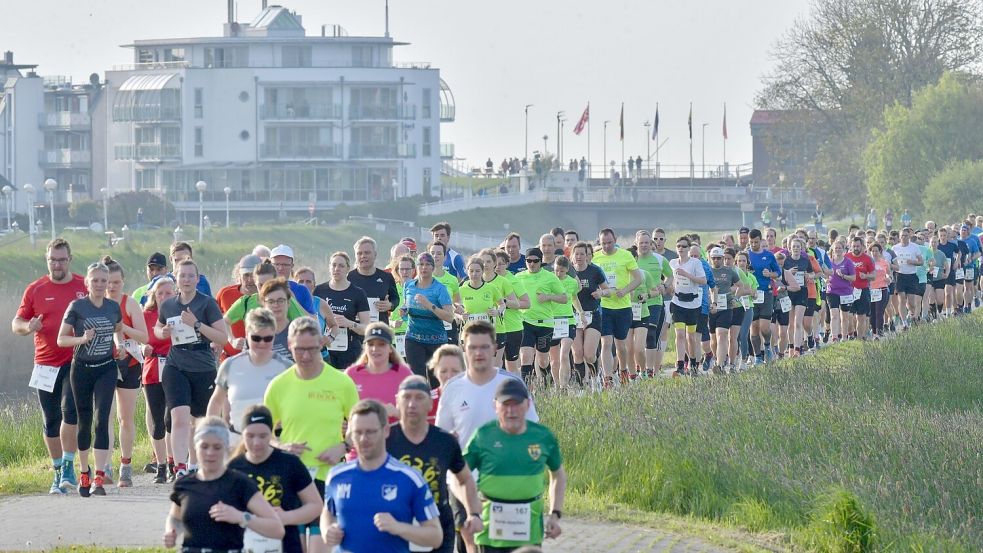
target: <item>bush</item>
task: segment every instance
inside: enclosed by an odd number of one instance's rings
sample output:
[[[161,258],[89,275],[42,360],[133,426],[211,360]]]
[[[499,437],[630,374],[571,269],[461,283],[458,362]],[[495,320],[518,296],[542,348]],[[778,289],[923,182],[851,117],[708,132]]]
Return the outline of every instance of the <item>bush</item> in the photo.
[[[78,226],[87,226],[94,222],[102,220],[102,210],[103,208],[101,204],[91,200],[85,199],[73,202],[69,207],[68,212],[69,217],[74,224]]]
[[[819,497],[808,526],[798,533],[796,541],[807,550],[825,553],[862,553],[873,551],[877,536],[874,518],[862,508],[858,499],[853,494],[842,488],[835,488]]]
[[[143,208],[143,224],[148,225],[169,227],[176,218],[176,210],[170,202],[162,203],[161,197],[148,191],[137,191],[121,193],[111,197],[109,201],[109,222],[111,226],[118,227],[124,225],[134,227],[138,222],[138,209]]]

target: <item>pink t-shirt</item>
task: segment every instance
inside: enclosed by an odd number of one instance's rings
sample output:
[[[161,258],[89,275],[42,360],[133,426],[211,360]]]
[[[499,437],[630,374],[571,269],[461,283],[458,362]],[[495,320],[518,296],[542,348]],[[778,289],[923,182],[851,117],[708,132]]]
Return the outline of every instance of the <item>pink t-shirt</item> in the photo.
[[[875,262],[875,277],[871,284],[871,289],[882,289],[887,288],[889,284],[888,277],[888,273],[890,270],[890,264],[886,259],[882,258]]]
[[[407,377],[413,374],[409,366],[393,364],[388,372],[376,374],[370,373],[365,364],[357,364],[350,367],[344,372],[355,382],[360,399],[374,399],[382,403],[395,405],[399,384]],[[390,424],[399,419],[390,417]]]

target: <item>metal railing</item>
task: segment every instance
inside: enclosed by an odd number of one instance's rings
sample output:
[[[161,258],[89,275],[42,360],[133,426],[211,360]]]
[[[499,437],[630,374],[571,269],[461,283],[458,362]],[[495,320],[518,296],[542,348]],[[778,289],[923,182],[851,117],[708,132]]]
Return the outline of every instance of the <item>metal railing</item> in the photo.
[[[180,160],[182,152],[180,144],[139,143],[141,144],[117,144],[114,148],[114,155],[116,160],[153,161],[166,160]]]
[[[443,159],[453,159],[455,152],[455,147],[454,143],[440,143],[440,157]]]
[[[337,158],[341,157],[342,149],[340,144],[312,144],[308,145],[286,144],[275,144],[265,143],[260,145],[260,157],[266,159],[306,159]]]
[[[126,71],[147,70],[166,69],[185,68],[193,66],[190,61],[170,61],[168,62],[150,62],[113,65],[113,71]]]
[[[440,106],[440,121],[445,122],[452,122],[455,120],[456,110],[456,106],[451,104],[441,103]]]
[[[170,121],[179,122],[181,119],[181,106],[166,107],[158,105],[142,106],[126,105],[124,106],[114,106],[112,112],[112,117],[114,122],[147,122]]]
[[[38,113],[39,126],[43,128],[86,128],[91,126],[91,118],[89,114],[85,113],[65,111]]]
[[[49,150],[41,150],[39,153],[39,162],[41,165],[54,166],[63,166],[85,164],[91,163],[91,152],[86,150],[66,149],[53,149]]]
[[[341,119],[342,113],[342,108],[340,104],[316,104],[293,106],[283,106],[263,104],[260,108],[260,117],[264,120],[332,120]]]
[[[404,61],[402,62],[394,62],[392,66],[395,68],[404,69],[432,69],[432,62],[424,62]]]
[[[393,144],[360,144],[354,143],[349,146],[349,158],[378,159],[412,158],[416,157],[416,144],[409,143]]]
[[[416,118],[416,105],[412,104],[384,105],[350,105],[348,115],[351,120],[411,120]]]

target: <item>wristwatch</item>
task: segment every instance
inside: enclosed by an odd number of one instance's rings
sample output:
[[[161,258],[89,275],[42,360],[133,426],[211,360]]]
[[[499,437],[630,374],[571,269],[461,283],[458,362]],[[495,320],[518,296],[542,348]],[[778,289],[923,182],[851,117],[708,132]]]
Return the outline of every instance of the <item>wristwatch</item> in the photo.
[[[202,322],[200,321],[196,321],[193,326],[194,330],[197,331],[201,328],[202,324]]]
[[[241,528],[246,528],[251,520],[253,518],[251,513],[247,511],[243,511],[243,521],[239,524]]]

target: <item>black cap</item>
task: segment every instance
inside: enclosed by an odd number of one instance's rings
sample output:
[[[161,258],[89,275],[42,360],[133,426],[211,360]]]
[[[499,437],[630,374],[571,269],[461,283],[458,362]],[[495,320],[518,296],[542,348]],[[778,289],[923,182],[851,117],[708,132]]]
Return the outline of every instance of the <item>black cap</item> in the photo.
[[[739,234],[746,234],[750,232],[750,230],[748,227],[744,226],[742,226],[739,230]]]
[[[392,344],[392,337],[387,328],[380,326],[374,326],[365,333],[364,340],[365,342],[374,339],[384,340],[387,344]]]
[[[537,247],[527,249],[526,254],[525,252],[526,257],[534,257],[542,260],[543,256],[543,253],[541,249]]]
[[[495,401],[502,402],[510,400],[521,401],[529,399],[528,389],[519,379],[510,377],[505,379],[497,388],[495,397]]]
[[[167,259],[164,253],[156,252],[150,256],[147,261],[147,266],[152,266],[167,267]]]

